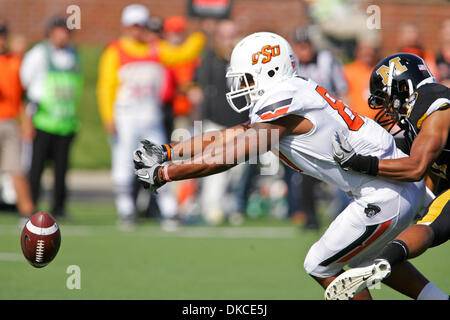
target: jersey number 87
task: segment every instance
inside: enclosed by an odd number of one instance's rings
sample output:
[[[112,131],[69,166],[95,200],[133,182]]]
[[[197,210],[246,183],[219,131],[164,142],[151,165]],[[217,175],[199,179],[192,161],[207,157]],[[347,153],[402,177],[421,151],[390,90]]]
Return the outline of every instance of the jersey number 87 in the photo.
[[[363,119],[355,112],[343,103],[335,98],[330,94],[329,94],[327,90],[320,86],[316,86],[316,90],[328,103],[333,109],[335,109],[345,122],[350,130],[355,131],[359,130],[364,123]]]

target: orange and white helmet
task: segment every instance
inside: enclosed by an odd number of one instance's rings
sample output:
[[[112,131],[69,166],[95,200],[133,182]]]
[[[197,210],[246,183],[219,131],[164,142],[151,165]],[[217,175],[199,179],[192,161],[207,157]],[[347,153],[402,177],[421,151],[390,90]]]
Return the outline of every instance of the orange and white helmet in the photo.
[[[242,112],[251,108],[262,95],[276,84],[284,80],[295,77],[298,61],[289,43],[282,37],[276,34],[268,32],[259,32],[250,35],[241,40],[234,48],[231,57],[229,70],[225,76],[231,80],[231,89],[226,95],[227,101],[234,110],[238,112]],[[234,100],[240,97],[245,97],[246,104],[243,106],[237,106]]]

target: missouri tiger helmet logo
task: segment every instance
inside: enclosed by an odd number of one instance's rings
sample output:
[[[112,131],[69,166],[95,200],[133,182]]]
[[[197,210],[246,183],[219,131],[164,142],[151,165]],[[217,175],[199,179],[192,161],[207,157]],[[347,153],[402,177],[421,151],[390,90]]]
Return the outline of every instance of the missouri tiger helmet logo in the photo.
[[[267,45],[262,47],[261,51],[255,52],[257,53],[252,54],[252,65],[254,65],[258,63],[260,59],[261,56],[263,56],[261,63],[265,64],[271,61],[272,57],[275,57],[280,55],[280,46],[278,45],[273,46]]]
[[[389,60],[389,64],[388,66],[384,65],[380,66],[376,71],[376,74],[382,77],[382,81],[385,86],[386,84],[387,86],[389,77],[390,66],[393,62],[395,69],[394,67],[394,72],[398,75],[409,69],[404,65],[400,63],[400,57],[396,57],[394,58]]]

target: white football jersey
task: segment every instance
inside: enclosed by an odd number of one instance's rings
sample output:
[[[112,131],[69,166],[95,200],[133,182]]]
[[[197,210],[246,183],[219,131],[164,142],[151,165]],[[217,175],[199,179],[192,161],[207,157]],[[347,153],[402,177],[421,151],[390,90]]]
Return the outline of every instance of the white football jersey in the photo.
[[[341,130],[345,132],[349,142],[357,154],[375,156],[381,159],[390,159],[407,156],[396,147],[393,137],[383,128],[370,118],[361,116],[354,112],[346,105],[333,97],[324,89],[311,80],[298,77],[294,77],[281,83],[264,94],[250,110],[249,116],[252,123],[272,121],[287,115],[298,115],[311,121],[314,126],[312,130],[306,134],[285,136],[280,139],[279,149],[273,151],[288,165],[306,174],[328,183],[335,185],[355,198],[367,195],[376,189],[402,184],[401,182],[390,181],[350,171],[343,171],[333,157],[332,139],[336,131]]]

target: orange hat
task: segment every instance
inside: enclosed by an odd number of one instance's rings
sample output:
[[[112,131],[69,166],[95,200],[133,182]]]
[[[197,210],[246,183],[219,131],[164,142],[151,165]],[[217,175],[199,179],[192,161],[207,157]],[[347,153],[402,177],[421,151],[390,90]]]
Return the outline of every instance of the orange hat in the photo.
[[[187,25],[187,19],[182,16],[172,16],[165,19],[164,24],[164,31],[173,31],[171,32],[183,31],[186,29]]]

